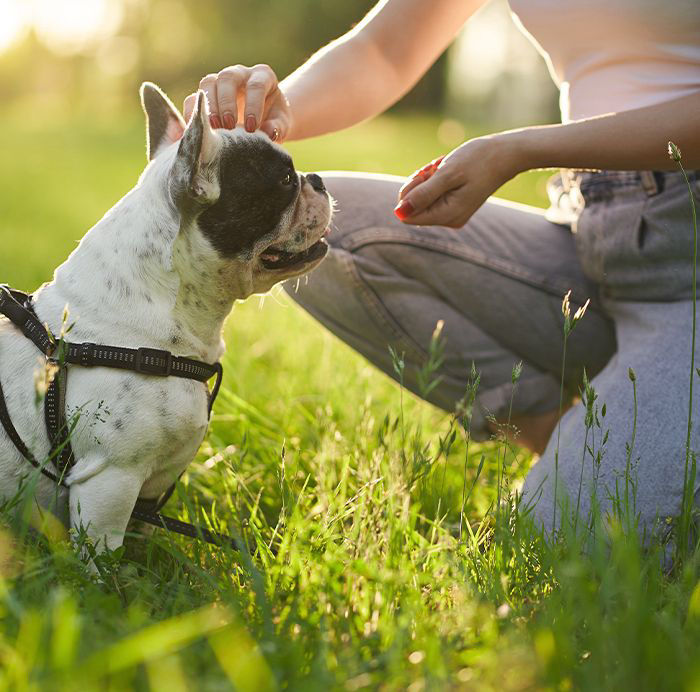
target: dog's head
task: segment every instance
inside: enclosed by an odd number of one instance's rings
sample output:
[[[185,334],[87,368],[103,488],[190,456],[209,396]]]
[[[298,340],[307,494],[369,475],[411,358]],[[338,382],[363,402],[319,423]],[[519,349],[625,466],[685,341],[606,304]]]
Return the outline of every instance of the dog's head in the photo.
[[[198,235],[196,245],[205,244],[210,247],[222,273],[221,265],[236,273],[234,298],[244,298],[253,293],[265,292],[278,282],[303,275],[319,264],[329,249],[323,237],[328,231],[331,214],[331,201],[319,175],[297,173],[288,153],[262,133],[248,133],[242,128],[213,130],[209,123],[205,94],[200,90],[190,122],[186,125],[181,115],[161,90],[150,82],[141,86],[141,99],[147,118],[148,159],[165,182],[169,196],[181,216],[183,232]],[[190,238],[187,247],[195,242]]]

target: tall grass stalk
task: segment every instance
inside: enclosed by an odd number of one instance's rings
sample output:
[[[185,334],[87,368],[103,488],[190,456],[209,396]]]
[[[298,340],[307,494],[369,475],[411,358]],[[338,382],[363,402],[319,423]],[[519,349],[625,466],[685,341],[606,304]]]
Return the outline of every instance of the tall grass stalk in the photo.
[[[554,490],[553,512],[552,525],[552,535],[556,530],[556,520],[558,497],[559,454],[560,447],[561,421],[563,409],[564,385],[568,332],[565,325],[564,334],[564,338],[562,360],[562,369],[560,381],[559,412],[557,424],[557,442],[555,452],[555,467]],[[567,319],[565,315],[565,324]]]
[[[625,528],[629,531],[631,527],[630,520],[630,502],[629,489],[631,481],[631,474],[632,458],[636,438],[638,411],[636,377],[634,370],[630,367],[628,371],[628,375],[633,387],[633,427],[631,440],[626,447],[625,493],[624,497],[626,524]]]
[[[697,219],[695,201],[693,190],[683,165],[681,151],[673,142],[668,142],[668,155],[676,162],[682,174],[688,190],[693,226],[693,254],[692,277],[692,329],[688,405],[688,417],[685,453],[684,479],[679,537],[679,546],[682,556],[686,556],[689,546],[690,534],[693,510],[693,501],[696,470],[696,457],[691,451],[692,420],[693,406],[693,384],[695,373],[696,321],[697,291]]]
[[[470,375],[465,395],[457,405],[457,415],[461,419],[462,427],[465,432],[465,447],[462,486],[462,494],[460,510],[459,529],[459,540],[461,544],[462,539],[464,516],[466,503],[483,468],[484,460],[483,454],[475,478],[469,493],[467,493],[467,482],[470,454],[471,427],[473,412],[473,408],[480,382],[480,375],[477,371],[474,363],[472,360]]]
[[[583,377],[582,401],[586,410],[584,422],[585,424],[585,431],[581,462],[580,474],[576,505],[576,509],[574,517],[574,534],[577,531],[583,482],[586,454],[588,450],[588,441],[594,422],[594,413],[593,408],[596,397],[596,395],[587,377],[587,374],[584,368]]]
[[[559,455],[560,447],[561,423],[564,401],[564,390],[566,359],[568,338],[576,325],[583,317],[590,303],[590,298],[571,316],[570,301],[571,290],[569,290],[564,297],[562,303],[562,313],[564,317],[563,332],[564,339],[563,339],[562,362],[560,383],[559,414],[557,425],[557,442],[555,450],[555,467],[554,490],[553,511],[552,534],[554,535],[556,531],[556,520],[558,496]]]
[[[514,396],[517,384],[522,372],[522,362],[518,362],[512,369],[511,382],[511,392],[509,401],[508,414],[503,435],[502,446],[503,456],[499,461],[497,475],[497,492],[496,513],[497,525],[499,524],[501,507],[501,495],[504,490],[503,486],[505,475],[505,471],[509,442],[508,438],[511,428],[512,412]]]

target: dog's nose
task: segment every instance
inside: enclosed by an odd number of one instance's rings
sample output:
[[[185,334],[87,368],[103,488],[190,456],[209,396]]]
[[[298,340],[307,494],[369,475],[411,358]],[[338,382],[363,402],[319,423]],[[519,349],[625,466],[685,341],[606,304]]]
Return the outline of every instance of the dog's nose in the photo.
[[[322,179],[319,175],[312,173],[306,174],[306,179],[313,188],[317,191],[322,193],[326,191],[326,189]]]

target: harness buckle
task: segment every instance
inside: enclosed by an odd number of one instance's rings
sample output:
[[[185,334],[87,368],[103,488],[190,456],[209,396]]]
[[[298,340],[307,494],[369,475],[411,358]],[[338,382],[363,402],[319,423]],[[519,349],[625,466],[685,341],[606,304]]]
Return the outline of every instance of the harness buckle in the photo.
[[[134,364],[135,371],[144,374],[167,376],[171,375],[172,361],[172,354],[168,351],[157,349],[140,347],[136,351],[136,356]]]

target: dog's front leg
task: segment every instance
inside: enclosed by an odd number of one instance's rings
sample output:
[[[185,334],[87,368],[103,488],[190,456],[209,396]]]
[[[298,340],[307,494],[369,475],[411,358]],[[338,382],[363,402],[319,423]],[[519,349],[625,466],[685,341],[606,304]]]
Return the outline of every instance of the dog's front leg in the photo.
[[[121,546],[127,525],[144,480],[138,469],[115,466],[107,463],[95,464],[100,470],[96,473],[80,478],[80,474],[70,485],[70,507],[71,527],[76,528],[84,527],[88,535],[93,541],[98,552],[102,552],[106,548],[113,550]]]

